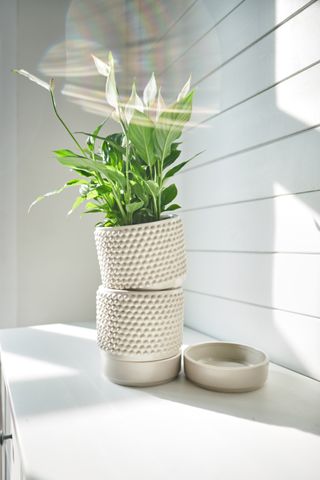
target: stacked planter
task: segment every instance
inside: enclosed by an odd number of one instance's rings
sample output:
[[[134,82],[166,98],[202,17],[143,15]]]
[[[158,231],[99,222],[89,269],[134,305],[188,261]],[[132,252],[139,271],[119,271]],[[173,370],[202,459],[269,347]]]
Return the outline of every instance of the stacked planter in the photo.
[[[142,386],[164,383],[176,377],[180,370],[181,349],[183,320],[183,292],[181,288],[186,272],[186,261],[184,243],[183,225],[179,217],[173,215],[156,222],[118,227],[99,227],[94,230],[102,283],[97,292],[97,340],[103,356],[105,373],[113,382],[125,385]]]

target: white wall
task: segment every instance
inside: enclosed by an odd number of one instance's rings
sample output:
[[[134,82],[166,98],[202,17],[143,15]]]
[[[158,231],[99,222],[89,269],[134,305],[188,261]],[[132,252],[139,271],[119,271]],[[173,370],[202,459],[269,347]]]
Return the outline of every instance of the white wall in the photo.
[[[1,220],[0,235],[0,288],[1,324],[14,325],[16,320],[16,221],[16,96],[16,81],[10,70],[16,64],[16,24],[17,8],[15,0],[1,2],[0,27],[0,138],[2,149],[0,165],[0,173],[2,200],[0,204],[0,216]]]
[[[107,113],[104,98],[104,79],[97,74],[90,55],[93,52],[103,57],[111,48],[118,62],[118,79],[122,93],[126,94],[136,72],[145,79],[158,64],[163,69],[171,51],[162,51],[157,55],[141,55],[140,44],[162,45],[161,39],[174,31],[173,27],[180,19],[181,14],[192,5],[193,1],[162,2],[152,5],[148,1],[74,0],[57,0],[50,2],[39,0],[1,0],[0,26],[1,56],[0,97],[1,101],[0,130],[2,150],[1,159],[1,186],[4,200],[1,204],[1,280],[0,297],[1,304],[0,327],[31,325],[44,323],[95,320],[95,293],[100,281],[93,237],[94,225],[100,218],[87,216],[80,219],[77,211],[70,217],[65,216],[73,203],[74,193],[69,191],[38,204],[27,214],[30,203],[40,194],[54,190],[73,176],[55,161],[52,150],[59,148],[73,148],[72,143],[53,114],[47,92],[23,78],[16,78],[11,72],[11,68],[23,68],[47,80],[54,75],[56,79],[56,92],[59,110],[73,131],[93,129]],[[110,134],[116,126],[111,123]],[[139,27],[144,18],[144,28]]]
[[[186,285],[186,324],[222,339],[249,343],[266,350],[274,361],[320,380],[319,224],[320,179],[319,40],[320,2],[300,0],[196,0],[152,3],[142,0],[115,2],[95,0],[80,0],[49,2],[17,0],[17,21],[15,25],[15,2],[3,0],[1,7],[9,8],[7,20],[1,28],[1,67],[6,69],[17,65],[43,76],[58,75],[58,84],[68,96],[58,97],[62,112],[74,129],[91,128],[99,119],[87,111],[103,113],[103,81],[92,74],[89,53],[112,48],[124,69],[120,85],[125,93],[134,75],[139,85],[154,71],[158,74],[165,98],[171,100],[191,72],[197,89],[193,121],[184,138],[185,158],[200,150],[206,151],[176,179],[181,191],[182,215],[186,229],[189,269]],[[27,216],[28,205],[40,193],[56,188],[66,180],[66,172],[51,158],[50,150],[71,144],[52,115],[46,93],[20,78],[17,86],[17,107],[14,96],[16,80],[6,73],[1,87],[6,123],[1,115],[1,134],[8,132],[7,162],[1,162],[5,177],[6,207],[2,205],[3,307],[2,326],[94,319],[95,292],[99,279],[92,235],[94,219],[65,216],[73,197],[71,192],[40,204]],[[2,51],[11,27],[13,41]],[[17,157],[13,134],[17,134]]]
[[[65,77],[67,21],[71,1],[44,2],[40,0],[17,1],[17,8],[12,0],[5,0],[1,5],[1,44],[1,65],[4,79],[1,88],[1,99],[5,107],[5,114],[1,116],[1,133],[2,143],[1,168],[3,172],[2,183],[6,193],[5,204],[1,204],[2,214],[1,234],[3,245],[1,252],[3,257],[1,275],[2,284],[1,327],[57,322],[94,320],[95,316],[95,291],[100,282],[93,238],[93,228],[97,219],[89,216],[79,220],[78,212],[68,218],[66,214],[73,202],[74,193],[70,192],[43,201],[27,214],[30,203],[40,194],[51,191],[64,184],[72,175],[54,160],[52,149],[74,147],[52,112],[49,97],[46,91],[22,78],[17,78],[10,72],[10,68],[23,68],[47,80],[42,67],[54,45],[62,44],[61,55],[56,61],[54,74],[60,70],[61,78],[57,78],[57,98],[61,113],[74,130],[92,129],[102,118],[85,112],[78,106],[70,103],[59,92],[68,81]]]
[[[174,78],[177,73],[192,67],[194,82],[197,88],[195,107],[195,125],[185,134],[185,156],[205,148],[206,152],[180,175],[182,215],[186,228],[189,268],[186,290],[186,321],[188,325],[219,338],[248,343],[266,350],[274,361],[320,380],[320,228],[320,164],[319,160],[320,134],[320,30],[320,2],[280,0],[271,1],[251,0],[236,2],[229,0],[222,4],[232,12],[219,22],[214,9],[223,2],[198,2],[182,22],[193,22],[196,16],[203,29],[192,33],[192,39],[165,73],[167,79]]]
[[[93,228],[98,219],[87,216],[79,220],[78,212],[70,217],[65,216],[72,204],[75,195],[71,191],[44,201],[27,214],[30,203],[40,194],[51,191],[64,184],[72,175],[54,160],[52,150],[73,145],[53,114],[47,92],[22,78],[16,78],[11,72],[11,68],[23,68],[47,80],[52,76],[56,77],[58,108],[73,130],[91,130],[107,114],[104,99],[104,80],[97,74],[90,56],[92,52],[103,56],[111,48],[119,62],[119,82],[124,94],[131,82],[126,74],[126,65],[130,64],[128,41],[133,34],[144,35],[143,30],[137,29],[140,19],[140,2],[100,0],[62,0],[47,2],[40,0],[1,0],[0,51],[1,56],[0,97],[1,104],[0,129],[2,150],[1,159],[1,184],[3,201],[1,205],[1,270],[0,301],[1,305],[0,326],[5,327],[37,324],[41,323],[94,320],[95,316],[95,291],[100,281],[93,237]],[[169,10],[160,6],[153,10],[152,15],[166,15],[156,27],[149,30],[145,34],[156,34],[160,38],[179,17],[180,7],[178,3]],[[108,126],[113,132],[115,125]]]
[[[159,42],[150,42],[133,55],[132,63],[138,64],[141,57],[152,57],[155,70],[161,73],[164,97],[172,97],[191,72],[196,92],[192,124],[184,136],[183,156],[187,158],[200,151],[206,151],[179,175],[181,213],[186,231],[189,271],[186,283],[186,323],[196,329],[222,339],[251,344],[266,350],[273,361],[320,380],[320,226],[320,112],[319,108],[320,92],[320,2],[301,0],[199,0],[189,3],[179,3],[181,13]]]

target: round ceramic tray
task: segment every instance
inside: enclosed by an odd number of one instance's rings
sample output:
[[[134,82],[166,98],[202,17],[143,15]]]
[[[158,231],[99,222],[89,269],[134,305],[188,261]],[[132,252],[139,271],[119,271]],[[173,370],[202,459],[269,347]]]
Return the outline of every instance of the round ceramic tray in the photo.
[[[188,379],[201,387],[211,390],[226,392],[246,392],[258,389],[263,386],[267,378],[269,361],[267,355],[261,351],[248,346],[233,343],[217,342],[209,342],[191,346],[186,349],[184,353],[184,364],[185,374]]]
[[[104,374],[114,383],[126,386],[143,387],[158,385],[168,382],[176,378],[180,371],[181,367],[181,353],[167,359],[152,361],[144,361],[140,362],[136,361],[129,361],[121,360],[105,351],[101,350]]]

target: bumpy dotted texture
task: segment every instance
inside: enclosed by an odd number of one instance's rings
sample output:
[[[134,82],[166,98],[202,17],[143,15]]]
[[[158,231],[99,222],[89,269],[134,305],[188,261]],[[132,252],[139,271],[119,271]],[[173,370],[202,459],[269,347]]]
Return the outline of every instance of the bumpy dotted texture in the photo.
[[[182,341],[183,311],[184,302],[182,289],[177,289],[165,291],[143,292],[109,291],[102,286],[97,290],[97,339],[99,347],[105,351],[124,360],[129,359],[138,361],[166,359],[179,353]]]
[[[186,262],[183,225],[179,217],[174,216],[168,219],[144,224],[120,227],[98,227],[95,231],[95,238],[98,257],[102,281],[102,285],[107,288],[128,290],[133,289],[151,289],[158,290],[180,287],[186,273]]]

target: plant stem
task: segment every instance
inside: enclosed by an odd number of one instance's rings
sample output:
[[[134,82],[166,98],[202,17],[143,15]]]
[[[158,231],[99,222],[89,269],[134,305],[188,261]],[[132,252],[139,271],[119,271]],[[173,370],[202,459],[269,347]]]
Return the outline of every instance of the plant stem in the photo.
[[[124,224],[127,224],[127,217],[121,203],[120,199],[119,199],[114,187],[112,183],[112,189],[115,200],[119,208],[121,214],[124,221]]]
[[[54,95],[52,89],[50,89],[50,95],[54,111],[58,119],[71,137],[76,145],[83,155],[84,157],[88,158],[85,151],[76,139],[62,118],[59,114],[56,107],[56,103]],[[125,223],[127,219],[124,211],[113,184],[112,185],[112,189],[114,196],[116,202],[118,206],[123,219]],[[102,178],[100,173],[97,173],[96,176],[101,186],[103,186],[104,182]]]
[[[56,103],[52,88],[51,90],[50,88],[50,95],[54,111],[58,119],[66,130],[77,146],[81,152],[86,158],[87,156],[85,152],[70,130],[62,118],[59,114],[56,107]]]
[[[158,204],[158,217],[157,215],[158,220],[160,220],[161,212],[161,194],[163,186],[163,160],[161,159],[159,159],[158,170],[158,183],[159,187]]]

